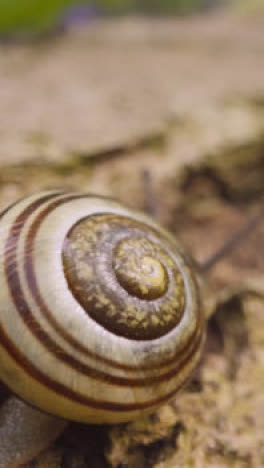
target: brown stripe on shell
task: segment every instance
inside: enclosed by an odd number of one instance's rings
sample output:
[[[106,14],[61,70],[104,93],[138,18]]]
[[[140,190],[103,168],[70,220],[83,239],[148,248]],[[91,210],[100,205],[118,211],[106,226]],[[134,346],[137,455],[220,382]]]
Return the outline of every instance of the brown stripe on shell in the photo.
[[[155,382],[160,382],[174,375],[184,364],[186,360],[186,356],[183,356],[184,362],[177,361],[177,366],[162,376],[135,380],[131,379],[114,377],[104,373],[99,373],[64,353],[63,349],[51,340],[44,330],[40,329],[39,325],[33,316],[24,297],[18,275],[15,254],[16,246],[20,233],[27,218],[36,208],[55,195],[50,195],[38,200],[34,202],[28,207],[24,211],[17,219],[17,221],[13,226],[6,245],[7,250],[10,254],[10,246],[13,250],[12,255],[8,254],[5,263],[9,287],[15,303],[26,325],[31,331],[46,347],[51,352],[55,354],[57,358],[62,360],[68,365],[70,365],[81,372],[94,378],[110,381],[113,384],[135,386],[145,386]],[[194,352],[191,345],[187,350],[187,359],[189,359],[190,355]],[[198,330],[198,337],[200,337],[200,330]],[[9,281],[12,274],[12,282]],[[62,203],[61,199],[56,201]],[[194,340],[193,345],[196,344],[196,340]]]
[[[34,376],[55,391],[58,391],[67,397],[74,399],[74,401],[84,402],[92,406],[106,408],[104,405],[110,405],[111,409],[116,409],[116,406],[120,407],[123,411],[143,408],[157,404],[170,397],[170,393],[172,394],[177,391],[177,388],[165,396],[151,402],[126,405],[119,404],[101,401],[97,401],[74,392],[61,384],[51,379],[43,374],[28,361],[24,356],[22,360],[18,349],[12,344],[8,338],[4,336],[3,330],[1,333],[2,338],[2,342],[10,352],[15,359],[29,374]],[[14,263],[17,268],[15,254],[11,255],[7,254],[6,260],[7,264],[6,267],[8,279],[11,275],[10,267],[12,271],[12,282],[15,276],[14,284],[11,289],[12,294],[18,308],[27,326],[33,324],[28,322],[32,318],[29,314],[28,306],[23,295],[16,267],[13,271]],[[17,219],[17,223],[12,226],[6,247],[7,251],[10,252],[10,247],[14,248],[14,242],[17,243],[19,235],[22,229],[26,219],[38,206],[55,196],[55,194],[43,197],[34,202],[28,207],[24,211]],[[194,347],[191,351],[192,356],[200,348],[201,334],[199,330],[198,336],[199,338],[196,342]],[[181,362],[181,368],[189,361],[190,355],[189,351],[183,362]],[[174,369],[174,373],[178,372],[179,365]],[[42,342],[42,330],[39,336]],[[126,379],[129,386],[130,384],[129,379]]]
[[[7,212],[8,214],[8,212],[22,201],[25,199],[23,198],[19,199],[21,200],[17,200],[11,204],[7,206],[4,210],[0,212],[0,221]],[[59,192],[55,191],[57,192],[52,192],[52,195],[51,192],[47,195],[50,199],[51,196],[56,196],[65,194],[65,192]]]
[[[10,211],[13,207],[19,203],[19,201],[17,201],[13,203],[8,206],[2,211],[1,211],[0,215],[0,219],[2,219],[4,215]]]
[[[42,328],[32,313],[23,293],[17,269],[17,265],[15,257],[16,253],[16,247],[20,233],[27,218],[32,212],[36,208],[36,204],[40,205],[48,200],[34,202],[31,207],[27,207],[24,213],[20,214],[12,228],[10,236],[7,242],[7,246],[12,242],[13,251],[11,257],[7,256],[6,268],[9,286],[13,299],[20,314],[25,324],[31,332],[42,344],[51,353],[55,355],[57,359],[83,374],[97,380],[108,381],[115,385],[135,387],[144,387],[156,383],[160,383],[174,376],[177,371],[179,372],[181,367],[181,359],[177,353],[177,362],[175,367],[162,375],[142,378],[131,378],[112,376],[105,372],[90,367],[65,352]],[[38,289],[33,269],[32,248],[31,242],[32,236],[28,235],[26,244],[25,255],[25,269],[31,292],[38,303],[43,313],[50,318],[53,318],[49,310],[47,309]],[[41,212],[38,219],[43,220],[45,216],[56,207],[66,202],[78,198],[82,198],[86,195],[77,195],[64,199],[56,200]],[[188,357],[192,348],[192,340],[186,347],[185,352],[181,357],[185,359],[186,352]],[[197,330],[198,336],[201,330]],[[12,281],[9,280],[12,275]]]
[[[185,353],[181,356],[177,355],[177,361],[175,366],[167,372],[161,375],[149,377],[137,378],[118,377],[91,367],[81,362],[64,351],[62,347],[57,344],[45,331],[41,329],[39,324],[31,312],[29,306],[22,311],[22,317],[34,336],[38,338],[48,351],[54,354],[56,358],[84,375],[97,380],[106,381],[114,385],[136,387],[145,387],[156,383],[160,383],[173,377],[176,373],[180,371],[182,362],[191,357],[193,348],[200,338],[201,331],[200,327],[196,329],[196,334],[193,339],[188,341],[188,348],[186,345]],[[38,304],[43,314],[54,322],[54,318],[46,306],[38,288],[33,268],[32,250],[27,245],[25,259],[25,270],[31,293]],[[16,289],[19,299],[13,297],[16,302],[17,307],[19,307],[23,293],[21,287]],[[62,200],[59,200],[52,203],[53,207]],[[95,360],[98,358],[95,355]],[[141,371],[142,368],[137,369]]]
[[[99,401],[85,396],[72,390],[60,383],[52,379],[32,365],[32,364],[9,339],[1,325],[0,326],[0,341],[14,361],[33,378],[53,391],[53,392],[63,396],[77,403],[94,408],[112,411],[126,412],[146,409],[154,406],[154,407],[167,401],[184,386],[190,377],[189,375],[179,384],[172,390],[159,398],[142,403],[136,403],[128,404],[116,403],[103,400]],[[200,347],[200,341],[196,347],[196,352]]]
[[[42,313],[57,332],[62,337],[77,350],[86,356],[109,365],[114,368],[133,372],[139,369],[138,366],[132,365],[126,365],[120,362],[104,357],[93,352],[79,342],[59,324],[46,305],[38,287],[34,270],[33,254],[34,250],[33,244],[39,228],[49,213],[62,204],[72,201],[73,199],[91,197],[87,195],[76,195],[62,200],[60,199],[50,204],[40,213],[31,226],[26,240],[25,249],[26,254],[24,266],[26,276],[31,293],[34,299],[38,305]],[[184,356],[189,347],[189,342],[184,347],[162,363],[155,364],[155,369],[160,369],[168,366],[173,363],[175,359],[179,360],[182,356]],[[190,338],[190,341],[194,340],[202,327],[203,327],[203,319],[199,313],[197,326]],[[154,369],[152,365],[143,365],[139,367],[141,371]]]

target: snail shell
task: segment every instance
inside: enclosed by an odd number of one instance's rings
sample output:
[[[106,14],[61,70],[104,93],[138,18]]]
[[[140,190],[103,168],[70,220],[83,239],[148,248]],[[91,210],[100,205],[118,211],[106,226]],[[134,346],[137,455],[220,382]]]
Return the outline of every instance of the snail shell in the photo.
[[[114,201],[101,197],[77,193],[43,192],[18,202],[2,213],[0,221],[0,247],[2,261],[0,267],[0,377],[12,391],[26,401],[49,413],[78,421],[98,423],[115,423],[130,420],[153,410],[174,396],[187,380],[199,361],[204,333],[204,320],[200,304],[196,281],[186,259],[182,248],[174,238],[149,218]]]

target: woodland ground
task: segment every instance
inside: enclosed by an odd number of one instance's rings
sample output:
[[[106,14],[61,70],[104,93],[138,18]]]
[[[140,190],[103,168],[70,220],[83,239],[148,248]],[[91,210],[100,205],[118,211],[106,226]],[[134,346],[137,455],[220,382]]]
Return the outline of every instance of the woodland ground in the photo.
[[[2,207],[20,197],[38,190],[57,187],[82,190],[113,196],[134,207],[144,209],[146,190],[143,173],[149,171],[156,214],[161,223],[177,234],[198,260],[205,259],[264,202],[264,15],[241,16],[219,15],[178,20],[151,20],[132,18],[91,23],[87,28],[31,44],[1,44],[0,49],[0,202]],[[88,427],[73,424],[60,440],[38,458],[34,467],[136,467],[141,468],[215,467],[259,468],[264,466],[264,298],[264,262],[263,247],[264,227],[263,223],[243,246],[216,267],[204,286],[205,308],[217,311],[209,323],[209,337],[200,368],[187,388],[174,401],[146,420],[109,429]]]

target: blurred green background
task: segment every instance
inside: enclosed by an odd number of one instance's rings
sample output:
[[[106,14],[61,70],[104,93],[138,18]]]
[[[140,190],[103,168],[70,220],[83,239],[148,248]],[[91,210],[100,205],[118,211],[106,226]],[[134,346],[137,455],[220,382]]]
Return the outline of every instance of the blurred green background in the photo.
[[[40,33],[61,27],[65,27],[75,21],[88,20],[101,15],[117,15],[129,13],[159,14],[176,15],[202,11],[216,7],[228,5],[236,5],[243,8],[251,8],[259,5],[264,4],[264,0],[0,0],[0,37],[28,34],[27,33],[36,34]]]
[[[4,0],[0,0],[0,35],[9,35],[13,33],[22,33],[28,31],[36,33],[47,30],[62,24],[65,20],[67,24],[71,21],[91,18],[97,15],[102,14],[106,15],[113,14],[138,13],[161,14],[182,14],[219,3],[219,0],[89,0]]]

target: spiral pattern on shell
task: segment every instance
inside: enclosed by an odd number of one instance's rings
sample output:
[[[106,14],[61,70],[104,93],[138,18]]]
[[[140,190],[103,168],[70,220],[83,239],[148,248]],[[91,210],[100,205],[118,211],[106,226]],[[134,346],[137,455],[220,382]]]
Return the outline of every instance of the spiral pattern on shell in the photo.
[[[183,249],[173,237],[146,216],[125,207],[115,201],[96,196],[77,193],[43,192],[18,202],[2,213],[0,221],[0,245],[2,261],[0,267],[1,294],[0,317],[0,377],[14,393],[47,412],[78,421],[115,423],[133,419],[145,412],[150,412],[171,398],[184,384],[197,364],[200,356],[204,333],[204,322],[195,278],[186,260]]]

